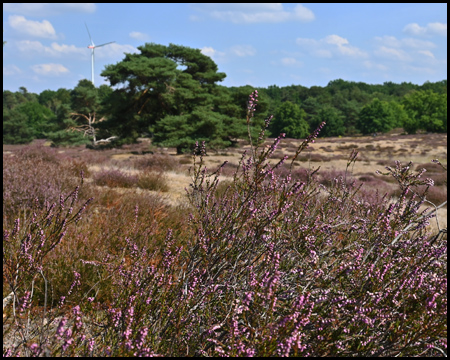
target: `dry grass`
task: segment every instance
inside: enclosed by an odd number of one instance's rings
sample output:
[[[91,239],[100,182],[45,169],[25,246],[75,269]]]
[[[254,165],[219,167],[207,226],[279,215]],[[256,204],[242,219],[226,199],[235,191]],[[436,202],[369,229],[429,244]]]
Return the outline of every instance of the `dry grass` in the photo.
[[[394,166],[394,159],[404,163],[412,161],[416,169],[426,168],[427,172],[424,176],[432,178],[437,186],[432,192],[433,200],[446,198],[447,192],[445,184],[447,174],[438,166],[430,162],[437,157],[443,164],[447,164],[447,134],[400,135],[395,133],[376,137],[367,136],[363,137],[320,138],[299,156],[295,163],[296,171],[315,169],[320,166],[319,172],[326,178],[345,171],[348,157],[353,149],[359,152],[358,160],[350,170],[350,175],[372,189],[377,188],[384,192],[389,192],[396,187],[394,179],[375,175],[376,170],[385,171],[385,166]],[[166,203],[173,205],[185,203],[185,195],[191,181],[188,170],[192,164],[192,155],[177,155],[174,148],[155,148],[148,139],[141,139],[139,144],[125,145],[121,148],[97,151],[79,147],[58,149],[58,153],[62,153],[67,157],[86,162],[94,178],[104,170],[115,170],[130,176],[138,176],[142,186],[137,185],[133,191],[148,191],[158,193]],[[204,159],[207,170],[215,170],[225,161],[229,162],[222,170],[222,178],[226,180],[232,178],[244,150],[250,151],[251,147],[248,141],[240,140],[236,148],[225,149],[220,152],[208,152]],[[297,139],[284,139],[273,155],[273,164],[286,155],[290,156],[286,162],[288,165],[301,141]],[[22,145],[3,145],[4,153],[15,154]],[[274,139],[270,138],[265,141],[265,146],[270,146]],[[35,144],[43,145],[43,140],[36,140]]]

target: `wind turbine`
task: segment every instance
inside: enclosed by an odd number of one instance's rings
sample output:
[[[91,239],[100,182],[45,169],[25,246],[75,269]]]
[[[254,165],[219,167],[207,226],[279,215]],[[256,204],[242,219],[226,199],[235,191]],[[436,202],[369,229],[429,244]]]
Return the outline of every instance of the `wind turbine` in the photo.
[[[95,45],[93,41],[86,23],[85,24],[91,43],[92,44],[87,47],[90,49],[91,49],[91,81],[94,86],[94,49],[100,47],[116,42],[114,41],[99,45]]]

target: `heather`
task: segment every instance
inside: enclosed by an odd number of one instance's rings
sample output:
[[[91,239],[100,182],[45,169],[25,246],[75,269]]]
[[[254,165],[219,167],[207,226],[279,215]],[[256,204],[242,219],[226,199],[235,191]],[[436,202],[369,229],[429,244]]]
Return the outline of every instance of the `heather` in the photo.
[[[81,160],[67,158],[57,152],[56,149],[46,147],[29,145],[25,147],[16,154],[3,154],[3,214],[11,219],[18,214],[19,211],[24,211],[32,205],[37,199],[42,205],[46,200],[51,203],[59,200],[61,193],[73,190],[79,181],[76,178],[82,170],[86,175],[88,172],[86,163]]]
[[[391,356],[447,356],[447,247],[446,228],[431,232],[428,227],[441,203],[428,200],[436,185],[427,172],[408,163],[395,162],[376,177],[356,178],[351,171],[359,155],[353,148],[343,171],[327,172],[303,167],[301,160],[326,125],[322,123],[297,148],[292,156],[277,156],[284,139],[283,133],[268,146],[264,146],[265,128],[253,139],[249,130],[250,144],[237,165],[224,163],[212,169],[205,167],[206,147],[201,143],[196,145],[190,173],[192,180],[187,192],[188,204],[183,208],[170,207],[153,193],[131,193],[118,171],[108,175],[116,181],[98,187],[93,179],[66,175],[78,183],[69,190],[61,187],[62,196],[32,202],[12,221],[5,222],[4,207],[3,270],[4,297],[12,292],[12,301],[4,310],[4,355],[11,356]],[[258,98],[256,91],[249,97],[246,120],[250,128]],[[397,189],[394,195],[378,187],[378,178],[391,178]],[[442,165],[436,160],[429,169],[438,174]],[[224,172],[229,175],[227,181],[221,178]]]

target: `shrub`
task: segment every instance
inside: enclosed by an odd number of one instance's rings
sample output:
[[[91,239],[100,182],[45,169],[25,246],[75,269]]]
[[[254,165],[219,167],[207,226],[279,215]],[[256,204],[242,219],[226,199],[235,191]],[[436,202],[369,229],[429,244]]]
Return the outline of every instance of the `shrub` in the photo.
[[[33,205],[36,200],[42,205],[45,201],[51,202],[59,202],[60,194],[69,192],[77,184],[81,171],[88,176],[87,166],[83,161],[77,160],[69,160],[55,150],[48,147],[31,145],[25,147],[13,155],[3,154],[3,213],[12,219],[20,212],[25,210]],[[81,194],[86,198],[90,195]]]
[[[179,164],[191,164],[192,160],[192,157],[190,156],[185,156],[179,159]]]
[[[51,141],[53,147],[64,147],[69,146],[86,145],[90,145],[93,141],[86,137],[82,133],[78,132],[63,130],[58,131],[47,134],[47,138]]]
[[[327,160],[328,158],[328,157],[318,154],[314,153],[311,153],[307,154],[303,154],[300,156],[298,158],[299,161],[306,162],[310,161],[313,162],[323,162]]]
[[[46,277],[47,271],[45,264],[46,259],[64,239],[68,228],[80,221],[88,204],[92,199],[87,200],[82,206],[78,205],[79,185],[74,191],[65,197],[61,196],[59,203],[47,203],[42,205],[37,202],[30,209],[31,216],[18,218],[14,221],[14,226],[4,230],[3,237],[3,294],[9,293],[9,298],[13,301],[12,311],[8,308],[4,313],[4,318],[3,338],[5,342],[7,336],[10,345],[9,349],[4,347],[4,356],[8,356],[13,350],[17,355],[21,354],[19,349],[24,346],[25,356],[32,356],[33,352],[29,352],[27,342],[35,337],[34,333],[28,333],[31,329],[35,330],[37,325],[41,336],[49,332],[43,320],[53,320],[55,316],[47,311],[53,305],[48,297],[47,281]],[[18,336],[14,336],[14,323],[25,331],[19,331]],[[39,299],[42,299],[42,308],[38,310]],[[71,285],[70,292],[74,290],[76,283]],[[39,326],[35,317],[42,319]],[[19,345],[10,342],[18,339]],[[21,346],[20,340],[24,341]]]
[[[435,186],[443,186],[443,185],[447,186],[447,173],[442,173],[438,174],[429,174],[429,177],[433,179],[435,184]]]
[[[146,155],[142,157],[136,158],[133,162],[135,168],[142,170],[165,171],[173,171],[178,169],[179,165],[178,159],[172,156],[168,155],[153,154],[155,155]]]
[[[101,186],[107,186],[112,188],[116,187],[127,188],[132,188],[138,183],[139,179],[137,175],[131,175],[117,169],[102,169],[102,170],[93,175],[94,184]]]
[[[71,241],[63,241],[49,257],[46,266],[49,283],[53,288],[53,297],[57,299],[67,294],[70,284],[66,280],[72,277],[74,269],[80,274],[83,281],[78,293],[67,299],[68,303],[74,304],[82,300],[82,296],[96,294],[96,299],[102,303],[111,302],[114,297],[110,287],[111,273],[103,266],[97,266],[91,265],[104,263],[106,259],[120,257],[125,245],[124,239],[128,237],[139,247],[144,247],[151,252],[163,247],[168,228],[174,229],[173,233],[182,243],[184,236],[188,236],[186,209],[181,207],[172,207],[165,204],[160,196],[148,193],[127,193],[121,194],[111,189],[103,188],[95,196],[90,213],[78,223],[76,228],[68,228],[66,236]]]
[[[435,205],[438,206],[447,201],[447,189],[442,187],[434,187],[430,188],[427,194],[426,199],[431,202]]]
[[[428,173],[441,173],[446,172],[445,168],[443,168],[440,164],[431,162],[432,163],[418,164],[415,169],[417,171],[421,171],[422,169],[426,169]]]
[[[84,161],[89,164],[93,165],[94,164],[98,164],[104,166],[105,166],[110,163],[111,159],[106,150],[104,151],[98,151],[84,150],[84,151],[81,156],[82,156],[83,161]]]
[[[166,177],[163,172],[158,172],[158,173],[147,170],[143,170],[138,176],[137,186],[143,189],[157,191],[165,192],[169,191],[169,186],[168,186]]]
[[[198,146],[191,171],[193,181],[188,196],[192,209],[187,228],[178,233],[168,230],[163,243],[158,247],[151,246],[150,237],[138,235],[147,227],[139,223],[138,208],[124,219],[126,223],[119,237],[112,232],[115,244],[100,262],[85,258],[82,265],[100,273],[99,282],[84,290],[83,283],[90,280],[74,269],[66,297],[54,311],[45,313],[28,311],[33,303],[34,280],[44,278],[39,267],[30,267],[47,233],[59,238],[73,218],[53,212],[48,220],[46,208],[19,231],[19,223],[4,232],[4,272],[7,263],[7,288],[15,287],[15,310],[6,329],[18,329],[19,338],[13,346],[4,347],[4,355],[65,356],[420,356],[446,355],[447,331],[447,245],[444,228],[438,234],[426,235],[426,225],[433,214],[430,210],[420,211],[432,183],[398,162],[384,174],[394,178],[401,190],[396,202],[381,196],[369,203],[359,196],[360,186],[349,180],[348,170],[356,160],[356,151],[349,157],[346,173],[325,185],[312,173],[303,182],[291,176],[297,156],[318,136],[319,128],[297,148],[293,158],[285,157],[273,165],[269,161],[282,138],[276,138],[270,147],[262,149],[252,144],[248,152],[243,155],[232,181],[223,191],[218,191],[220,175],[226,164],[210,174],[204,166],[205,146]],[[28,276],[19,288],[14,282],[15,270]],[[290,162],[288,173],[276,174],[285,162]],[[78,300],[63,313],[63,301]],[[29,333],[30,325],[16,326],[15,324],[37,324],[37,332]],[[44,325],[43,319],[56,320],[53,327]],[[419,195],[408,197],[413,189]],[[253,114],[254,104],[247,109]],[[136,220],[130,221],[133,212]]]

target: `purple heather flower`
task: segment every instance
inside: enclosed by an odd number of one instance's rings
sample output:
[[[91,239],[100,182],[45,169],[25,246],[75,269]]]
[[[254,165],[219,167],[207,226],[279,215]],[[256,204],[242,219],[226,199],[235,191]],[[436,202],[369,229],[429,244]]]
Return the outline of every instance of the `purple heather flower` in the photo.
[[[66,325],[67,321],[65,318],[62,318],[58,326],[56,331],[56,335],[61,337],[63,334],[64,326]]]

